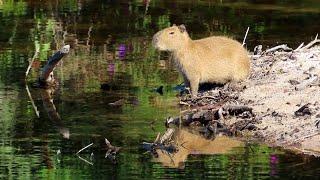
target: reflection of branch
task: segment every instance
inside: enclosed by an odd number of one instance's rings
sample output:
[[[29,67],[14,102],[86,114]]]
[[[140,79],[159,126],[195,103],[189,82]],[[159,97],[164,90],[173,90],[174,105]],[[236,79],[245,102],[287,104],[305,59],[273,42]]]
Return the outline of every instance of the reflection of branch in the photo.
[[[56,108],[53,102],[52,97],[52,91],[54,91],[54,89],[44,89],[46,90],[41,90],[41,94],[43,103],[43,105],[48,114],[49,119],[58,127],[59,133],[63,135],[63,137],[69,139],[70,135],[69,129],[65,128],[62,123],[59,115],[56,110]]]
[[[56,112],[56,108],[53,102],[52,95],[53,92],[51,91],[55,91],[52,89],[48,89],[41,91],[41,98],[42,96],[43,105],[48,114],[50,120],[59,122],[61,119],[58,113]]]
[[[39,112],[39,111],[36,106],[32,97],[29,89],[27,83],[26,85],[26,89],[27,93],[32,105],[36,115],[37,115],[38,119],[40,117]]]
[[[87,160],[83,158],[79,155],[77,155],[79,159],[91,165],[93,165],[93,163],[88,161],[89,160]]]

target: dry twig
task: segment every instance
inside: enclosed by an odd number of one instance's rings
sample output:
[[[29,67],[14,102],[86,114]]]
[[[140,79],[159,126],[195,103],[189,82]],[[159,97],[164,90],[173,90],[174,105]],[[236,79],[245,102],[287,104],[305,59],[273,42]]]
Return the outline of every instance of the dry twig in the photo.
[[[27,77],[31,68],[32,65],[34,61],[38,56],[39,52],[39,47],[36,47],[35,53],[33,57],[29,62],[29,65],[25,73],[25,79],[27,79]]]
[[[315,38],[315,39],[305,46],[301,48],[300,49],[300,50],[304,50],[308,49],[314,45],[315,44],[320,42],[320,39],[318,39],[318,33]]]
[[[76,154],[78,154],[89,147],[93,145],[93,143],[90,144],[79,150]]]
[[[244,38],[242,44],[243,47],[246,43],[245,42],[249,31],[250,27],[248,27]]]
[[[280,49],[282,49],[286,51],[292,51],[292,48],[290,48],[286,45],[288,44],[281,44],[283,45],[279,45],[272,48],[267,49],[265,52],[266,53],[268,53],[279,50]]]

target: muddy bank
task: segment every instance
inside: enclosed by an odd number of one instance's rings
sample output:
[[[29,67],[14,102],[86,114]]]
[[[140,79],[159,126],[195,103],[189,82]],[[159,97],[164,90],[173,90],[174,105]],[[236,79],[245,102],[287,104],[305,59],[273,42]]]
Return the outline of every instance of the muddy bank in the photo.
[[[180,105],[186,108],[181,113],[180,117],[170,118],[167,119],[167,125],[171,124],[182,125],[192,127],[204,127],[205,131],[209,131],[214,132],[219,129],[230,135],[251,137],[259,140],[272,146],[278,146],[299,151],[305,153],[320,156],[320,150],[320,62],[320,46],[313,46],[320,41],[316,39],[307,45],[302,45],[294,50],[284,45],[279,46],[263,51],[261,46],[257,46],[251,60],[252,64],[251,74],[247,81],[240,84],[231,84],[218,88],[212,90],[199,93],[197,98],[191,99],[189,95],[185,95],[180,98]]]

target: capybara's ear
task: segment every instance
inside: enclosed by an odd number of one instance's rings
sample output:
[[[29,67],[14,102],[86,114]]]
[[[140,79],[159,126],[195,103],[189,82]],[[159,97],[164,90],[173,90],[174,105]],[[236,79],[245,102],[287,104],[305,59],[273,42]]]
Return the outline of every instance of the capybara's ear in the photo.
[[[178,27],[181,33],[182,33],[186,31],[186,28],[184,24],[182,24]]]

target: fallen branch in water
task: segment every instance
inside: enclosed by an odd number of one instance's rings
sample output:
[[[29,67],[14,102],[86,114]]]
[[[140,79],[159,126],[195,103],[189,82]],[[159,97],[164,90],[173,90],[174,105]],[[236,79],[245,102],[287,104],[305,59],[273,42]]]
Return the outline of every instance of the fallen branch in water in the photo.
[[[62,58],[68,53],[70,49],[70,45],[65,45],[57,52],[47,60],[47,64],[43,67],[39,77],[39,83],[41,87],[45,87],[48,85],[53,84],[54,80],[53,75],[53,71],[55,67]]]
[[[105,155],[105,158],[109,159],[112,163],[116,163],[116,156],[118,152],[121,148],[122,147],[113,146],[107,138],[105,138],[106,149],[107,151]]]
[[[93,145],[93,143],[90,144],[79,150],[76,154],[78,154],[89,147]]]
[[[39,47],[36,47],[35,53],[33,57],[29,62],[29,65],[25,73],[25,79],[27,79],[27,77],[31,68],[32,65],[35,59],[38,57],[39,53]]]

